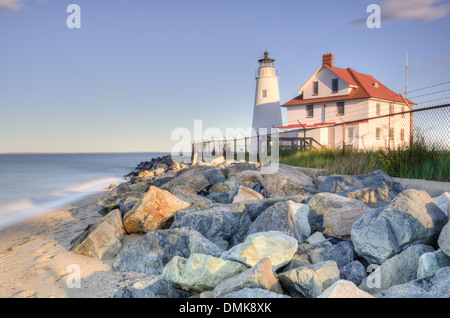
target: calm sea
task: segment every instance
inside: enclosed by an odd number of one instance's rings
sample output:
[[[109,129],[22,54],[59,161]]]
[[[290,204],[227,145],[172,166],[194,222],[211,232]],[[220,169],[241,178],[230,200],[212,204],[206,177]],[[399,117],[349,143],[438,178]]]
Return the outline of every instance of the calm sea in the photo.
[[[168,153],[104,153],[90,154],[0,154],[0,228],[22,221],[37,214],[51,210],[99,190],[107,188],[110,184],[123,181],[123,176],[133,170],[140,162],[149,160],[154,157],[158,157]]]

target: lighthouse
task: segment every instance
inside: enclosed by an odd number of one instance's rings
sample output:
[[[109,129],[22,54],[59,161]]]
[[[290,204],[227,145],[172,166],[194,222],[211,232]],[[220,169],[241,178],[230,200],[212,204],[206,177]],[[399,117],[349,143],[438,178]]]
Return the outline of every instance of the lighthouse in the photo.
[[[269,53],[265,50],[264,58],[260,59],[256,79],[256,84],[255,101],[254,106],[252,127],[258,131],[262,128],[267,128],[268,132],[272,126],[278,126],[282,124],[282,120],[280,104],[280,100],[278,84],[278,77],[274,65],[275,60],[269,57]]]

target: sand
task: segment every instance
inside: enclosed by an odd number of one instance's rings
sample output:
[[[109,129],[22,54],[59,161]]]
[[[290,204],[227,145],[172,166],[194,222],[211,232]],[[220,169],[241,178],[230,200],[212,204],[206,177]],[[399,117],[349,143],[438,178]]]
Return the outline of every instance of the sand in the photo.
[[[22,223],[11,226],[0,231],[0,298],[16,297],[51,298],[107,298],[112,297],[119,286],[129,280],[150,275],[124,272],[116,272],[111,269],[112,260],[105,260],[101,261],[95,258],[77,254],[68,251],[72,239],[82,232],[87,225],[97,222],[101,217],[96,210],[97,199],[106,194],[98,192],[61,209],[37,216]],[[139,235],[126,235],[124,245],[140,237]]]

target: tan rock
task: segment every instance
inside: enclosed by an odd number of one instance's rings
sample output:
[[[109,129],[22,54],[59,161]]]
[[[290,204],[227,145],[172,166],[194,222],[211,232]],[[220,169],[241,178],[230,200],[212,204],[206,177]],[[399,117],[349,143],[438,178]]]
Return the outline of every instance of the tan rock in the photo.
[[[339,280],[326,289],[323,293],[318,296],[318,298],[375,298],[371,295],[358,288],[353,282],[345,280]]]
[[[171,225],[169,223],[177,211],[190,206],[190,203],[181,200],[169,192],[150,185],[150,188],[138,204],[136,204],[124,217],[124,225],[127,233],[144,233],[158,229],[163,229]]]
[[[174,194],[198,194],[202,190],[208,186],[209,186],[209,182],[200,172],[194,169],[183,172],[182,173],[163,185],[162,184],[161,188],[170,192]]]
[[[70,250],[75,253],[98,258],[100,260],[113,257],[121,249],[124,232],[120,211],[116,208],[105,216],[97,223],[74,244]]]
[[[240,186],[236,195],[233,199],[232,203],[246,201],[253,200],[264,199],[264,196],[258,192],[249,188],[244,186]]]
[[[325,229],[324,233],[328,235],[340,238],[349,238],[351,230],[353,223],[370,210],[371,209],[354,209],[350,210],[342,209],[331,209],[325,211],[323,215],[323,219],[324,221],[323,225]]]

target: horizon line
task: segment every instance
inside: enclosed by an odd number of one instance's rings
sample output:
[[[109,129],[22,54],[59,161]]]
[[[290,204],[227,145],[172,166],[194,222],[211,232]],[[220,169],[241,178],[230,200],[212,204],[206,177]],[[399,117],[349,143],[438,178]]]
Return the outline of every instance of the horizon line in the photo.
[[[115,151],[110,151],[112,152],[106,151],[101,152],[95,151],[93,152],[0,152],[0,155],[24,154],[116,154],[137,153],[170,153],[170,151],[121,151],[123,152]]]

